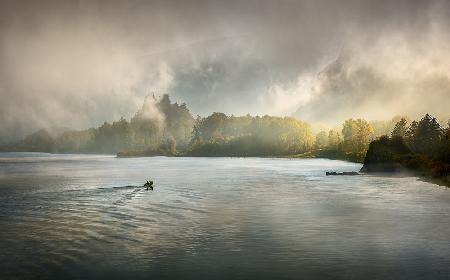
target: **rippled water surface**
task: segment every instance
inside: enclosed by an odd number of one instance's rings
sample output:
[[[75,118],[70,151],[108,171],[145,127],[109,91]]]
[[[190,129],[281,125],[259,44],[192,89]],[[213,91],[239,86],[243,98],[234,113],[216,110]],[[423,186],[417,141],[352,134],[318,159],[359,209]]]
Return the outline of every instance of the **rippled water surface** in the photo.
[[[201,158],[116,158],[112,156],[27,154],[0,153],[0,279],[69,279],[74,278],[137,279],[191,278],[202,279],[400,279],[450,279],[450,190],[412,178],[394,178],[371,176],[325,176],[323,171],[358,171],[361,165],[324,159]],[[138,186],[151,179],[155,181],[155,191],[148,191]]]

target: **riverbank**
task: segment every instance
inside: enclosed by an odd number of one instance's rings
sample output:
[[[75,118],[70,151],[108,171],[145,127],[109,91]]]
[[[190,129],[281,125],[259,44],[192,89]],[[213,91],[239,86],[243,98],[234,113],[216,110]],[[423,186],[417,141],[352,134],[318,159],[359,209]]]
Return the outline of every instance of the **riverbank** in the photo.
[[[431,159],[421,155],[407,155],[409,156],[400,157],[392,162],[374,162],[366,161],[363,166],[360,172],[372,174],[397,174],[405,176],[416,176],[420,178],[424,181],[448,187],[450,187],[450,165],[444,162]]]
[[[172,154],[162,151],[164,150],[128,150],[126,151],[122,151],[117,153],[116,156],[119,157],[144,157],[163,156],[177,156]]]
[[[321,150],[321,149],[299,154],[269,154],[247,153],[225,153],[201,154],[186,152],[170,153],[169,151],[160,149],[161,150],[137,150],[123,151],[116,154],[117,157],[147,157],[158,156],[181,157],[248,157],[271,158],[320,158],[336,160],[342,160],[350,162],[359,163],[363,163],[364,159],[365,153],[347,153],[341,152],[334,150]]]
[[[367,152],[361,172],[367,173],[400,174],[419,177],[426,181],[445,186],[450,187],[450,166],[447,162],[430,157],[426,155],[414,153],[405,145],[402,139],[389,139],[388,137],[376,140],[371,143]]]
[[[365,156],[365,152],[360,153],[350,152],[344,152],[336,150],[323,149],[320,149],[316,150],[301,154],[297,154],[285,156],[285,157],[292,158],[322,158],[336,160],[342,160],[357,163],[363,163],[364,161]]]

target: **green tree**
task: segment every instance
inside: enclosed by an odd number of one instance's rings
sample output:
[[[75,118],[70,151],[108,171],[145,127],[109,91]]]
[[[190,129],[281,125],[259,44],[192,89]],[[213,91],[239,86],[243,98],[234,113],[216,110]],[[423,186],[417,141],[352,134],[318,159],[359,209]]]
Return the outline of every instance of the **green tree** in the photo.
[[[189,149],[192,154],[215,155],[238,155],[247,156],[251,155],[255,156],[260,155],[276,155],[302,153],[311,149],[315,142],[315,138],[312,133],[309,124],[300,121],[293,118],[283,118],[266,116],[260,117],[259,116],[253,117],[249,115],[238,117],[232,116],[228,116],[222,113],[214,113],[207,117],[197,120],[193,130]]]
[[[327,132],[324,131],[320,131],[316,136],[316,146],[319,148],[323,148],[327,146],[328,146],[329,141]]]
[[[328,136],[328,144],[330,148],[336,149],[338,146],[342,141],[341,137],[338,131],[330,130]]]
[[[399,137],[406,138],[407,134],[407,121],[405,118],[401,118],[395,125],[392,131],[391,136],[392,137]]]
[[[157,109],[163,114],[164,118],[163,137],[168,137],[172,136],[177,141],[179,145],[184,147],[189,143],[192,129],[194,124],[194,120],[190,112],[185,103],[180,104],[176,103],[171,103],[169,95],[165,94],[161,98],[156,104]]]
[[[365,120],[361,119],[347,119],[343,125],[342,132],[344,139],[344,147],[346,151],[351,152],[361,152],[366,150],[370,141],[370,139],[373,134],[373,129],[369,123]]]
[[[437,120],[433,117],[427,114],[419,121],[415,130],[415,135],[414,142],[413,146],[416,152],[431,155],[434,153],[438,145],[444,137],[444,133]]]

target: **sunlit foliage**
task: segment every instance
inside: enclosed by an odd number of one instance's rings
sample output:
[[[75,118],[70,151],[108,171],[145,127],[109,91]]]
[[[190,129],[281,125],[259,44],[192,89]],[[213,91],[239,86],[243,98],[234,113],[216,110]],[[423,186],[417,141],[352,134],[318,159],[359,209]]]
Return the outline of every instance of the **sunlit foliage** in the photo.
[[[207,117],[198,119],[193,129],[192,137],[188,153],[194,155],[219,155],[242,156],[258,156],[281,155],[303,153],[311,150],[314,144],[315,140],[309,124],[295,119],[286,117],[284,118],[267,116],[259,117],[260,116],[253,117],[249,115],[238,117],[232,116],[228,116],[222,113],[214,113]]]

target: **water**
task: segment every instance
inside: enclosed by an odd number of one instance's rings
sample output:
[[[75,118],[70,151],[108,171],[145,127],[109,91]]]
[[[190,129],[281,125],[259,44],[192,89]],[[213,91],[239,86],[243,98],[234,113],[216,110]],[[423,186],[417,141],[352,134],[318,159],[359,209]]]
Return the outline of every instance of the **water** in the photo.
[[[361,165],[324,159],[202,158],[116,158],[112,156],[27,154],[0,153],[0,279],[112,279],[163,279],[167,278],[204,279],[450,279],[450,190],[412,178],[394,178],[371,176],[325,176],[323,171],[358,171]],[[147,191],[139,186],[149,179],[155,180],[155,191]]]

